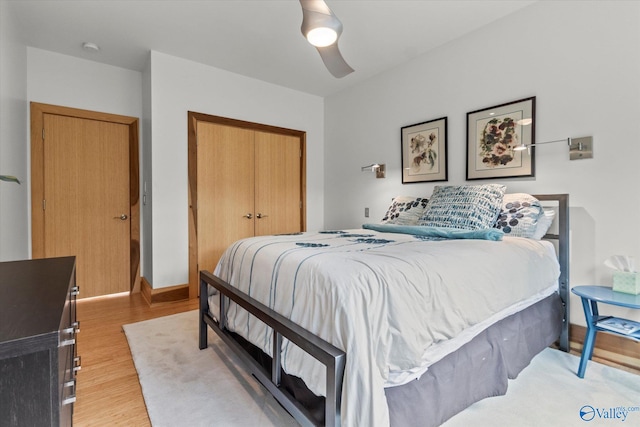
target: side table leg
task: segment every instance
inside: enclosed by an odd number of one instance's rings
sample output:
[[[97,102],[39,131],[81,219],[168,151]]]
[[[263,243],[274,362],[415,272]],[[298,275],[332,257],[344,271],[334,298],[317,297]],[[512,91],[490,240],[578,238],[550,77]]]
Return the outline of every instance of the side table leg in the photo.
[[[583,378],[586,370],[587,363],[591,358],[593,352],[593,348],[595,343],[595,338],[597,330],[593,327],[590,324],[585,335],[585,340],[582,351],[578,372],[578,377]]]
[[[594,314],[598,316],[597,303],[594,301],[589,301],[586,297],[581,297],[582,304],[584,309],[587,326],[587,331],[585,337],[583,348],[577,375],[581,378],[583,378],[586,370],[587,363],[592,357],[597,330],[594,324]]]

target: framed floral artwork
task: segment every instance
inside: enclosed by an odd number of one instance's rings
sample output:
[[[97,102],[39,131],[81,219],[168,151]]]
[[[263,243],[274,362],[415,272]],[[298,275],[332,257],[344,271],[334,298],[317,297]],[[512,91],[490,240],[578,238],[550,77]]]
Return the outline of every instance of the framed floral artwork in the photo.
[[[407,126],[401,128],[402,183],[447,181],[447,117]]]
[[[506,178],[519,177],[535,177],[535,147],[522,150],[517,149],[533,143],[535,139],[535,97],[532,97],[467,113],[467,180]]]

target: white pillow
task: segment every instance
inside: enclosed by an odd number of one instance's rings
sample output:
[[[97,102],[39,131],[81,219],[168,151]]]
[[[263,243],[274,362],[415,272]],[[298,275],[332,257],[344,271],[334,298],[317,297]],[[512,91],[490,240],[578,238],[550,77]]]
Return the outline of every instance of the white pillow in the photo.
[[[531,237],[533,239],[539,240],[542,239],[549,229],[553,222],[555,215],[555,210],[551,209],[543,209],[543,215],[538,219],[535,230]]]

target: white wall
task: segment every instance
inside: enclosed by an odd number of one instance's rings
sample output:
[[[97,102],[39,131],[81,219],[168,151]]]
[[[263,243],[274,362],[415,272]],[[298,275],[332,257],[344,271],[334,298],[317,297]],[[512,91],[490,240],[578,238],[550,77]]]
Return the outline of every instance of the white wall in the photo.
[[[325,188],[325,227],[330,228],[356,227],[365,222],[379,221],[393,197],[399,195],[430,196],[434,184],[401,184],[400,127],[448,116],[449,184],[465,184],[466,138],[466,112],[531,96],[537,96],[536,140],[541,142],[569,137],[594,136],[594,160],[569,161],[567,147],[560,143],[537,148],[535,179],[505,179],[509,192],[570,193],[572,241],[571,284],[611,284],[611,273],[601,263],[612,254],[629,254],[640,260],[640,223],[637,219],[640,203],[639,133],[640,125],[640,2],[574,2],[556,1],[537,3],[356,87],[325,99]],[[376,179],[373,174],[360,172],[360,167],[374,162],[387,163],[387,179]],[[572,323],[585,324],[579,299],[572,298]],[[640,314],[620,309],[621,314],[640,320]],[[371,208],[371,218],[364,218],[364,207]]]
[[[324,129],[324,102],[322,98],[245,77],[212,67],[153,51],[151,55],[151,130],[153,137],[151,152],[152,161],[153,227],[153,287],[158,288],[188,283],[188,233],[187,112],[191,111],[299,130],[307,132],[307,225],[310,230],[323,227],[324,172],[323,151]]]
[[[29,102],[35,102],[136,117],[140,118],[142,113],[142,76],[140,72],[104,64],[35,48],[28,47],[28,98]]]
[[[29,226],[28,213],[29,187],[27,161],[28,144],[26,127],[27,83],[26,75],[27,61],[26,47],[17,36],[18,30],[7,2],[1,0],[0,5],[0,174],[16,176],[21,182],[21,186],[14,183],[0,182],[0,261],[9,261],[29,258]]]

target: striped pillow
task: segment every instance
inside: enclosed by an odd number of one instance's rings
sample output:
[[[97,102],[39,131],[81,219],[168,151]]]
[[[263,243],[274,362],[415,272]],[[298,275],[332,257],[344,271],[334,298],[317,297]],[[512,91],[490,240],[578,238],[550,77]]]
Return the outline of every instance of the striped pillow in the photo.
[[[486,184],[473,186],[436,186],[424,212],[417,225],[472,230],[484,229],[493,227],[501,209],[506,186],[497,184]]]

